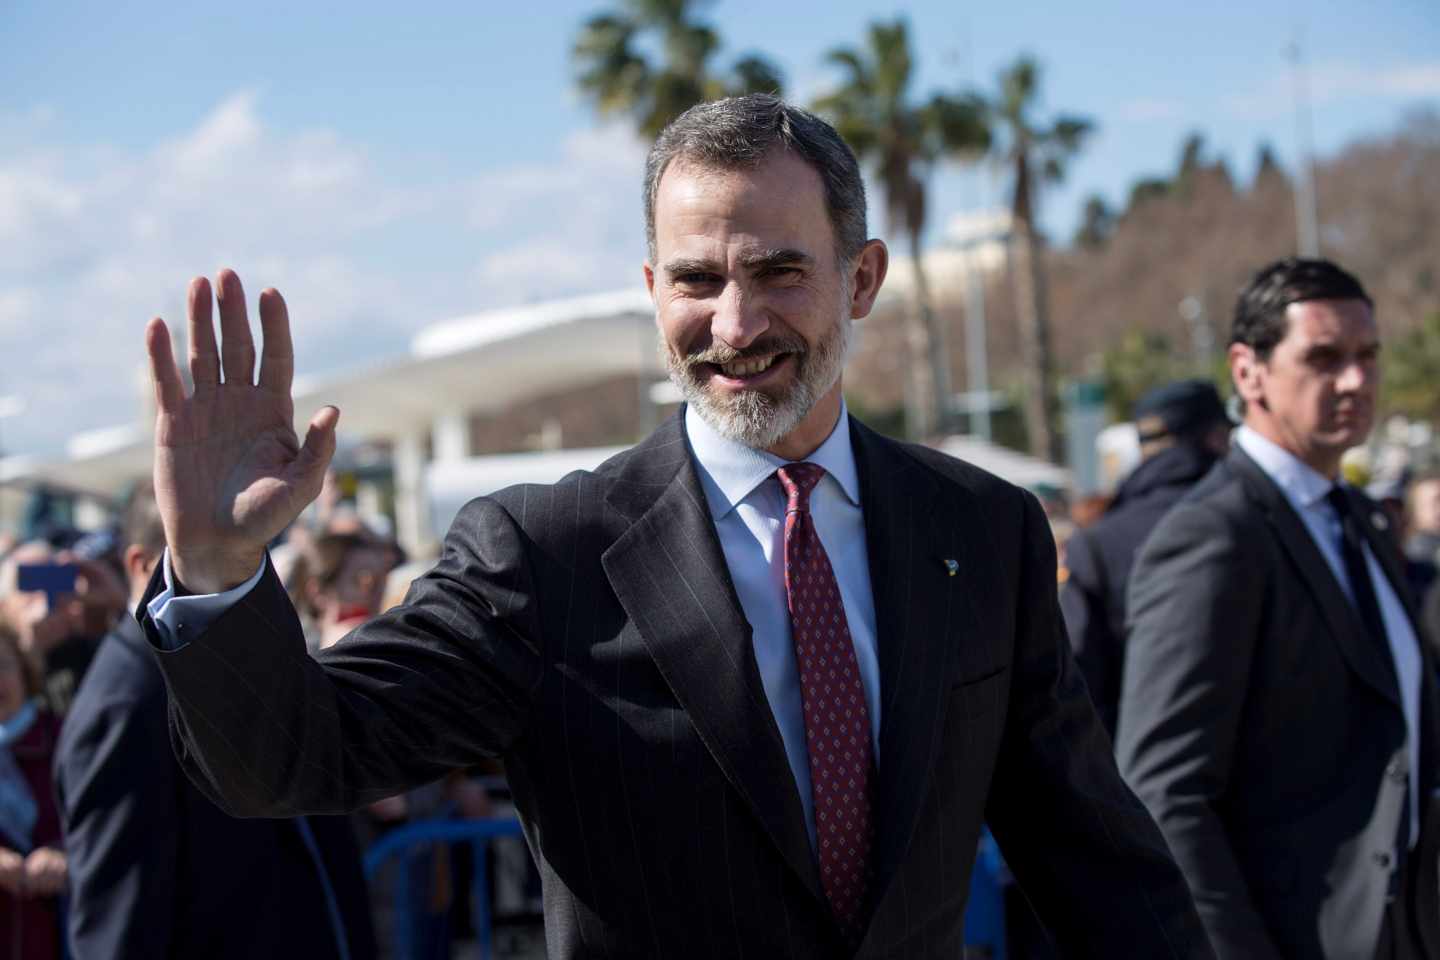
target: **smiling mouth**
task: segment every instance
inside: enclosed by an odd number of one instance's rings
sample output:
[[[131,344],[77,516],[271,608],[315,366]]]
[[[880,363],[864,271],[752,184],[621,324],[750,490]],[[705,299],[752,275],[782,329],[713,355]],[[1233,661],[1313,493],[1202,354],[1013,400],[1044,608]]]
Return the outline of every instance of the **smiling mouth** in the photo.
[[[715,369],[728,378],[735,379],[745,379],[757,376],[769,370],[774,364],[785,356],[782,352],[761,358],[744,358],[723,364],[711,364]]]

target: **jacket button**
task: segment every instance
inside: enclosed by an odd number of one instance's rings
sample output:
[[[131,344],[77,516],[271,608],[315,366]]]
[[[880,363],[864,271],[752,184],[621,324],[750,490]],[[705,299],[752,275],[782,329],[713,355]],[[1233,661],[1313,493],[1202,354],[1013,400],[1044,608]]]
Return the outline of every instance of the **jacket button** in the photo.
[[[1391,852],[1378,852],[1373,855],[1373,859],[1376,864],[1382,868],[1389,869],[1392,863],[1393,858]]]

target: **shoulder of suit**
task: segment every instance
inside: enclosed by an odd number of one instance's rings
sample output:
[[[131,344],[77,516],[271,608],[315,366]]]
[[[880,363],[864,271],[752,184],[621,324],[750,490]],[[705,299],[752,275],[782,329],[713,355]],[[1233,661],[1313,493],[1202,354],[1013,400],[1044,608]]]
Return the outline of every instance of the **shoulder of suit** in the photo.
[[[985,498],[1010,498],[1029,495],[1023,488],[967,461],[924,445],[890,438],[883,438],[893,448],[895,456],[908,457],[942,481],[956,485],[975,495]]]
[[[163,704],[165,693],[163,677],[152,653],[142,646],[145,642],[142,637],[138,642],[116,630],[103,638],[77,692],[67,717],[67,727],[71,718],[88,714],[135,708],[158,700]]]

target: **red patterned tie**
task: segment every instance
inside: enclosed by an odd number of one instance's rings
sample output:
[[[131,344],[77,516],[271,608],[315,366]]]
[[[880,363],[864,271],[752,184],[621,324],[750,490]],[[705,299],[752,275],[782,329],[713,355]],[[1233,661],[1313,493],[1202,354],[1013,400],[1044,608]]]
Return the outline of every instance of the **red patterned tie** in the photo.
[[[852,946],[857,945],[866,927],[872,825],[871,798],[873,755],[867,702],[837,582],[809,511],[809,496],[826,471],[813,463],[791,463],[776,472],[788,496],[785,530],[785,583],[802,696],[822,884],[839,924]]]

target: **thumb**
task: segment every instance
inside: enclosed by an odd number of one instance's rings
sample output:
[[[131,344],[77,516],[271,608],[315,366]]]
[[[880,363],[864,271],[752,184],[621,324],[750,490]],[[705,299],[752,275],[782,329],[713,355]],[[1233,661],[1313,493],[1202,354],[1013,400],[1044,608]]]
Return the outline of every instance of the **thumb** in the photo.
[[[336,429],[340,414],[338,408],[326,405],[319,410],[310,421],[304,441],[294,463],[297,481],[310,492],[309,496],[313,499],[320,491],[325,472],[334,454],[336,446]]]

